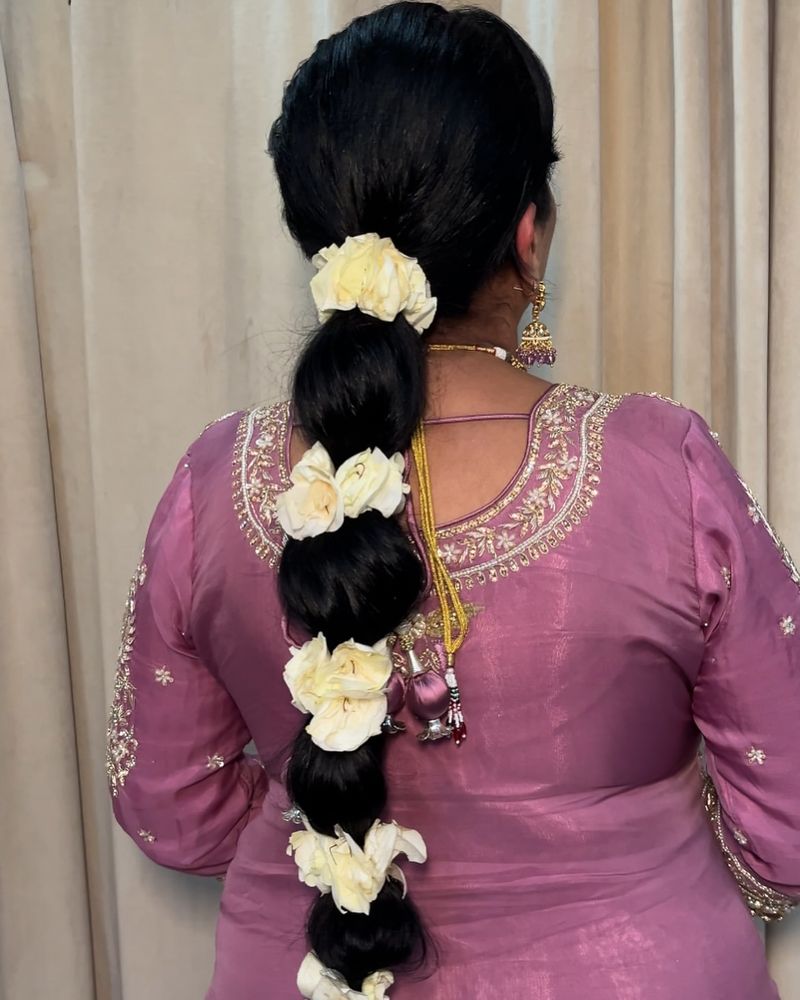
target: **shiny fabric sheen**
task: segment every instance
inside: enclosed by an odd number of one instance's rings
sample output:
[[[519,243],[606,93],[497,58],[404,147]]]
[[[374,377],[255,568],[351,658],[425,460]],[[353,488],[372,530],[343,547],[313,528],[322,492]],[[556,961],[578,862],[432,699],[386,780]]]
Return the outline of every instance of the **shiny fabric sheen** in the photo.
[[[430,851],[426,865],[406,867],[411,893],[438,944],[438,964],[426,979],[398,973],[391,1000],[646,1000],[765,1000],[779,996],[768,974],[759,936],[703,810],[697,752],[703,734],[708,771],[717,783],[728,830],[746,834],[747,847],[730,837],[728,846],[765,884],[800,898],[800,772],[796,736],[800,699],[800,635],[783,633],[778,621],[790,615],[800,623],[800,590],[763,524],[754,519],[744,487],[699,413],[650,396],[630,394],[604,419],[602,469],[591,510],[558,545],[527,566],[464,594],[479,608],[457,664],[469,737],[459,749],[447,741],[422,746],[412,737],[420,725],[401,709],[410,732],[389,739],[386,765],[391,797],[385,816],[422,832]],[[288,804],[279,776],[300,721],[281,678],[287,653],[273,567],[256,555],[238,524],[231,497],[231,461],[241,413],[212,425],[183,457],[153,519],[144,553],[147,575],[136,602],[136,638],[131,658],[139,757],[114,802],[116,817],[154,861],[198,874],[226,874],[217,932],[215,971],[206,1000],[282,1000],[298,996],[294,982],[304,953],[303,921],[316,892],[301,885],[285,847],[292,828],[280,815]],[[172,672],[173,684],[145,683],[159,664]],[[264,769],[242,752],[252,735]],[[751,747],[764,749],[763,764],[747,758]]]

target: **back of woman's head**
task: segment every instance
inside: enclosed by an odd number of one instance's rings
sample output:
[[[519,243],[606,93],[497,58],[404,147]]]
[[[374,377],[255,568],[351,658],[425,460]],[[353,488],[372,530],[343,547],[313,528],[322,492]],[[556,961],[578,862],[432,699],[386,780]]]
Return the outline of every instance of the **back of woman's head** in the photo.
[[[531,202],[541,220],[551,210],[548,176],[557,157],[554,143],[552,94],[545,69],[524,41],[503,20],[480,8],[447,9],[432,3],[400,2],[358,18],[334,36],[321,41],[286,86],[281,112],[268,137],[290,232],[306,256],[358,234],[373,233],[390,238],[399,251],[418,260],[437,300],[436,317],[464,314],[479,287],[515,256],[515,229]],[[297,363],[292,392],[295,421],[307,442],[321,442],[336,466],[366,448],[379,448],[387,455],[406,451],[425,407],[424,340],[401,314],[389,323],[355,309],[334,312],[309,339]],[[330,647],[353,638],[369,645],[392,633],[421,597],[424,581],[421,562],[400,521],[373,511],[345,522],[340,531],[302,540],[288,538],[279,569],[279,584],[288,619],[312,634],[322,631]],[[336,753],[318,748],[302,727],[294,744],[287,774],[287,788],[312,828],[330,836],[338,824],[359,843],[384,806],[383,743],[390,736],[378,735],[354,751]],[[314,902],[307,927],[311,945],[322,964],[341,973],[354,990],[374,970],[422,962],[426,941],[416,909],[390,878],[366,915],[339,912],[326,894]]]

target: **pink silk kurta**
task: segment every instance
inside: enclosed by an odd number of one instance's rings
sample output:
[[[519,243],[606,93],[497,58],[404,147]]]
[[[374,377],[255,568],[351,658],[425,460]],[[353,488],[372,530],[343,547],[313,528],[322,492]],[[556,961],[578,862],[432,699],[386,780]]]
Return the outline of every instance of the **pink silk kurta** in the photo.
[[[701,415],[651,394],[608,395],[571,384],[555,384],[530,413],[528,455],[512,483],[491,505],[439,530],[441,550],[473,617],[457,666],[469,735],[465,744],[417,742],[418,724],[404,707],[398,714],[410,731],[389,738],[387,766],[391,800],[385,815],[422,832],[430,852],[425,865],[405,865],[410,891],[439,943],[439,964],[426,980],[399,975],[390,1000],[766,1000],[777,996],[748,906],[783,913],[800,898],[800,574]],[[299,996],[294,979],[305,951],[303,916],[316,891],[301,885],[286,846],[293,827],[280,816],[288,804],[279,776],[301,718],[281,677],[287,654],[275,573],[283,540],[274,512],[275,497],[288,483],[289,406],[281,404],[231,415],[211,424],[183,456],[155,513],[128,599],[109,730],[109,776],[116,818],[147,855],[160,864],[200,875],[225,875],[209,1000],[287,1000]],[[439,641],[430,596],[415,621],[417,652],[424,661]],[[702,734],[708,778],[697,754]],[[259,759],[243,753],[252,736]]]

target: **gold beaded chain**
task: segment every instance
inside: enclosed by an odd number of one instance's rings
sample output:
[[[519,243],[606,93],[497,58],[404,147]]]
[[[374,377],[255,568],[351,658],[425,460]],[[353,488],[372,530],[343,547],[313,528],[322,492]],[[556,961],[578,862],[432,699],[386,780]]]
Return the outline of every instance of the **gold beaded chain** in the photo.
[[[433,581],[442,616],[443,641],[448,666],[452,666],[455,654],[464,642],[469,625],[469,619],[457,589],[447,569],[439,552],[436,536],[431,484],[424,428],[421,422],[414,433],[412,440],[412,451],[416,467],[419,486],[419,500],[422,534],[429,557]],[[458,633],[453,636],[453,617],[458,627]]]
[[[503,348],[473,344],[448,344],[432,343],[427,345],[427,351],[432,352],[440,352],[461,351],[486,353],[506,362],[516,369],[526,371],[526,367],[514,352],[509,352]]]

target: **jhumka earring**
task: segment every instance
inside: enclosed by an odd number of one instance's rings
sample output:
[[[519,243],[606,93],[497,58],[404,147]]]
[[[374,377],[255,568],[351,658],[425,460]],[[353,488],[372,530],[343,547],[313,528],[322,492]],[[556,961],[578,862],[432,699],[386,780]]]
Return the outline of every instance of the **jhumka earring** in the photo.
[[[533,365],[553,365],[556,359],[556,349],[553,344],[548,328],[539,317],[546,304],[546,288],[543,281],[537,281],[534,291],[515,286],[515,290],[523,291],[532,301],[532,315],[531,320],[523,330],[519,346],[515,353],[517,358],[527,367]]]

